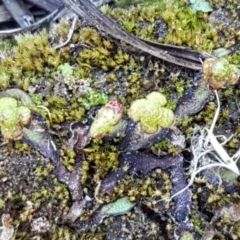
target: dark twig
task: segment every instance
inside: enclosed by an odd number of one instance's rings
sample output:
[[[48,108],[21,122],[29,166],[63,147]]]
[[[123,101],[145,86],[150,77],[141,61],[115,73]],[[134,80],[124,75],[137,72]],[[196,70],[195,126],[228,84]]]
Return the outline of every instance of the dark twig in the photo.
[[[44,18],[34,24],[31,25],[25,28],[16,28],[16,29],[0,31],[0,37],[8,37],[14,35],[12,34],[16,34],[29,31],[33,31],[39,28],[44,24],[49,22],[64,9],[64,7],[60,7],[62,8],[57,9],[53,12]]]
[[[62,6],[63,6],[63,4],[61,0],[27,0],[27,2],[29,2],[47,11],[52,12],[56,10],[58,8]]]
[[[98,9],[89,1],[85,0],[79,0],[75,1],[71,0],[62,0],[67,7],[72,11],[85,20],[90,24],[94,26],[101,31],[102,31],[121,41],[123,41],[136,48],[142,51],[165,61],[181,66],[191,69],[197,70],[201,70],[201,60],[199,59],[198,63],[194,62],[190,60],[183,59],[181,54],[181,57],[177,57],[170,54],[166,51],[145,42],[133,35],[128,33],[119,26],[116,22],[105,15]],[[199,57],[205,57],[199,53],[198,53]]]
[[[34,24],[34,18],[33,16],[26,5],[21,1],[23,0],[3,0],[3,2],[5,6],[11,15],[20,26],[22,28],[28,27]]]

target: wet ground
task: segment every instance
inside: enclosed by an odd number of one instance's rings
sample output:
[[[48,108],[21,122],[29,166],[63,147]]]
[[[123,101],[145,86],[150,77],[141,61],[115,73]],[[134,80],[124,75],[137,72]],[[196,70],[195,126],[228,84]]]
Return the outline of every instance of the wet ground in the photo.
[[[169,202],[170,196],[185,187],[190,178],[188,172],[193,155],[191,138],[198,130],[211,125],[217,105],[213,91],[200,84],[199,72],[156,59],[134,49],[108,36],[99,34],[84,22],[78,22],[71,44],[58,50],[52,48],[66,38],[70,24],[63,21],[50,32],[41,34],[42,42],[34,35],[35,40],[17,39],[17,49],[4,52],[6,58],[2,60],[1,77],[10,75],[10,80],[5,85],[1,84],[2,92],[11,88],[23,89],[34,100],[34,104],[49,109],[35,108],[31,107],[33,113],[31,123],[26,128],[37,134],[38,138],[25,131],[22,140],[12,141],[0,147],[0,215],[2,219],[0,226],[0,239],[134,239],[240,239],[239,200],[239,182],[236,176],[215,168],[200,174],[189,189]],[[135,99],[145,98],[150,92],[160,92],[166,96],[168,102],[167,107],[173,111],[179,118],[173,127],[155,136],[139,133],[127,115],[128,110]],[[218,90],[221,106],[221,111],[214,131],[215,135],[234,136],[224,147],[231,156],[239,150],[240,137],[239,84],[227,85]],[[127,123],[127,128],[117,134],[98,139],[89,138],[88,132],[99,108],[111,100],[118,100],[124,107],[124,119]],[[218,31],[218,43],[216,48],[229,47],[231,53],[227,60],[239,66],[239,25],[227,17],[224,21],[221,12],[228,11],[219,2],[210,17],[227,25]],[[160,29],[155,29],[154,34],[155,38],[166,38],[166,24]],[[20,57],[30,51],[31,67]],[[142,20],[140,25],[145,32],[150,31],[151,25]],[[107,205],[125,197],[130,200],[119,205]],[[128,10],[119,10],[120,18]],[[26,47],[32,41],[31,50]],[[212,36],[209,46],[215,41]],[[6,142],[1,135],[1,143]],[[134,11],[148,11],[139,9]],[[129,31],[129,24],[125,23]],[[191,105],[196,100],[196,105]]]

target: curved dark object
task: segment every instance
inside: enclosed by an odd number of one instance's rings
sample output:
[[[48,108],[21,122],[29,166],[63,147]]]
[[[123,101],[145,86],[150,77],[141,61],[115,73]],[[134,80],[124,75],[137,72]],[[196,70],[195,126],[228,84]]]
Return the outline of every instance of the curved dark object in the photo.
[[[6,30],[0,31],[0,37],[8,37],[13,35],[14,34],[15,34],[27,31],[33,31],[37,29],[43,25],[44,24],[51,21],[54,17],[58,15],[64,8],[65,7],[60,7],[62,8],[57,9],[53,12],[47,16],[43,18],[39,21],[25,28],[19,28],[8,30]]]
[[[166,51],[159,48],[160,47],[155,47],[143,41],[137,37],[133,35],[128,33],[119,26],[116,22],[105,15],[98,9],[88,0],[62,0],[66,7],[67,7],[76,14],[80,17],[85,19],[86,21],[100,30],[112,36],[114,38],[123,41],[139,50],[149,54],[159,59],[181,66],[191,69],[196,70],[201,70],[201,60],[197,63],[191,60],[183,59],[181,55],[181,57],[176,57],[170,54]]]
[[[162,129],[156,133],[154,134],[148,134],[141,131],[141,127],[138,127],[136,123],[135,123],[130,119],[128,119],[128,122],[127,127],[125,131],[125,137],[122,141],[120,145],[120,150],[123,151],[130,151],[142,149],[148,149],[156,143],[166,138],[169,132],[169,129]]]
[[[187,90],[184,94],[179,100],[175,110],[175,116],[180,119],[184,119],[190,116],[192,116],[201,111],[209,100],[209,98],[211,91],[209,88],[209,84],[204,80],[202,74],[197,74],[194,80],[197,84],[197,85]]]
[[[106,175],[106,177],[102,180],[101,187],[101,195],[112,191],[119,183],[123,179],[129,174],[136,172],[146,175],[153,170],[157,168],[165,169],[169,169],[170,167],[174,167],[179,165],[179,161],[181,164],[182,157],[178,155],[174,156],[170,155],[165,156],[160,158],[152,154],[147,154],[136,151],[129,151],[125,152],[122,152],[119,157],[120,167],[115,171],[113,171]]]
[[[27,2],[29,2],[49,12],[53,12],[54,11],[58,8],[62,6],[63,6],[63,4],[61,0],[27,0]]]
[[[161,49],[167,52],[171,55],[176,57],[194,62],[199,63],[200,59],[203,60],[208,59],[206,58],[214,57],[210,54],[205,52],[198,52],[188,47],[171,45],[172,44],[165,44],[154,42],[147,40],[141,38],[141,40],[154,47],[160,48]]]
[[[176,202],[174,207],[170,212],[170,214],[174,221],[179,224],[179,223],[184,222],[188,222],[190,214],[191,214],[192,202],[192,198],[191,200],[192,194],[189,188],[172,199]],[[172,191],[172,195],[176,194],[187,186],[186,176],[184,172],[184,169],[182,165],[183,161],[183,157],[179,155],[178,162],[178,166],[173,166],[170,171],[171,177],[171,181],[173,185]]]
[[[20,0],[2,0],[5,6],[11,15],[19,25],[22,28],[28,27],[34,24],[34,18],[33,16],[25,4]]]

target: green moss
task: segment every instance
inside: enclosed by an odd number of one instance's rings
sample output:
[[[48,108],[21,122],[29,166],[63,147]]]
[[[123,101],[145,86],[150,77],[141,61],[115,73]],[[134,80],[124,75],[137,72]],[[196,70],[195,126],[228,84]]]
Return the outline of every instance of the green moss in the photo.
[[[197,15],[191,11],[191,9],[182,5],[170,4],[165,9],[162,14],[163,19],[167,22],[169,28],[167,36],[164,42],[179,45],[186,45],[195,49],[199,51],[203,50],[208,51],[212,51],[214,46],[217,41],[217,35],[215,31],[210,29],[210,27],[201,19],[199,19]],[[205,35],[203,36],[202,32],[205,32]],[[188,32],[188,34],[184,33]]]
[[[194,120],[198,123],[203,124],[209,126],[211,126],[212,120],[214,116],[216,108],[216,104],[212,102],[208,104],[207,104],[203,110],[195,116],[194,115]],[[193,121],[193,118],[190,119]]]
[[[86,155],[86,161],[90,163],[95,165],[97,170],[102,177],[105,174],[110,170],[115,170],[118,166],[118,157],[120,153],[117,146],[110,145],[97,140],[98,141],[93,141],[92,145],[87,148],[83,149]],[[85,172],[89,170],[89,165],[85,163]]]
[[[190,218],[190,222],[194,225],[195,230],[201,235],[203,234],[203,230],[201,224],[202,223],[201,219],[198,218],[200,217],[198,217],[196,212],[194,211],[193,211]]]
[[[63,162],[63,163],[69,171],[75,170],[74,169],[75,159],[76,155],[74,151],[70,149],[63,149],[62,151],[61,149],[61,154],[60,154],[62,158]]]
[[[71,26],[70,22],[66,19],[65,18],[61,18],[59,22],[59,24],[54,25],[53,28],[50,33],[50,35],[56,42],[58,39],[58,42],[64,42],[66,39],[68,35],[69,30]]]
[[[126,177],[125,179],[121,181],[114,191],[105,196],[101,196],[101,199],[105,201],[113,201],[119,198],[124,196],[128,196],[130,201],[134,202],[137,201],[144,201],[146,205],[147,205],[151,208],[158,204],[159,200],[167,199],[170,197],[171,185],[168,174],[163,172],[160,169],[156,169],[153,173],[148,176],[143,178],[139,178],[138,176],[133,177],[131,176]]]
[[[0,84],[0,88],[4,90],[8,88],[10,83],[10,76],[9,72],[7,68],[2,66],[1,68],[0,66],[0,80],[1,78]]]
[[[46,97],[49,105],[51,105],[58,108],[62,108],[66,106],[67,104],[67,102],[64,98],[56,96],[57,95],[47,95]]]
[[[78,103],[84,107],[85,109],[89,110],[91,107],[99,105],[106,104],[108,102],[108,98],[106,94],[104,93],[97,92],[93,90],[88,91],[88,92],[86,97],[79,98],[77,99]]]
[[[231,64],[240,65],[240,54],[236,53],[232,54],[231,56],[227,57],[227,58]]]
[[[179,154],[182,150],[179,146],[175,146],[170,143],[169,140],[165,139],[163,140],[151,147],[151,149],[153,152],[155,154],[159,156],[166,154],[170,154],[174,155]]]
[[[25,75],[29,76],[33,76],[33,74],[39,74],[39,76],[43,75],[50,71],[50,69],[56,69],[60,65],[61,61],[61,57],[55,49],[51,48],[49,42],[48,35],[46,31],[42,31],[41,33],[20,35],[16,37],[17,46],[13,50],[14,55],[6,57],[2,61],[3,66],[7,67],[11,76],[14,76],[15,80],[19,80]],[[19,73],[18,68],[22,70]]]
[[[159,39],[159,41],[172,44],[181,45],[186,45],[201,52],[202,50],[211,52],[213,48],[217,46],[218,37],[216,30],[210,28],[210,27],[205,21],[201,14],[194,13],[190,7],[187,7],[183,1],[175,1],[157,1],[148,5],[149,4],[144,4],[131,8],[128,10],[116,8],[118,9],[109,10],[103,9],[104,12],[117,20],[126,30],[146,39],[154,39],[153,34],[155,28],[154,24],[156,20],[162,19],[168,24],[168,32],[165,39]],[[138,24],[142,22],[148,24],[147,28],[145,24]],[[188,32],[188,34],[184,33]]]
[[[3,209],[5,206],[5,201],[4,200],[0,198],[0,209]]]
[[[11,52],[12,48],[16,45],[15,41],[12,39],[3,39],[5,40],[0,40],[0,51],[1,51],[3,55],[7,55]]]
[[[38,177],[43,177],[49,175],[52,171],[54,167],[52,166],[54,165],[49,165],[48,167],[43,169],[43,168],[40,167],[36,168],[35,172],[35,176]]]
[[[87,111],[96,105],[105,104],[110,100],[119,100],[124,106],[126,112],[133,100],[144,98],[152,91],[158,91],[162,93],[170,100],[167,105],[169,109],[174,110],[178,99],[184,91],[192,86],[192,73],[178,68],[171,69],[160,62],[129,51],[129,47],[112,39],[105,38],[92,28],[83,28],[79,23],[72,38],[72,42],[76,48],[72,49],[68,46],[58,50],[52,48],[65,40],[71,23],[62,20],[52,33],[43,32],[31,35],[27,34],[16,39],[17,45],[4,50],[6,58],[1,60],[0,75],[1,80],[0,89],[7,89],[16,86],[32,93],[33,102],[38,106],[43,105],[49,109],[54,130],[58,129],[58,124],[67,121],[81,121]],[[118,9],[105,9],[109,15],[115,17],[120,24],[133,34],[152,40],[189,46],[195,49],[208,51],[224,43],[219,43],[216,30],[210,28],[205,22],[207,15],[193,13],[187,6],[182,3],[173,4],[162,1],[158,1],[150,6],[137,6],[128,10]],[[158,169],[147,177],[129,176],[111,193],[100,197],[107,201],[112,201],[127,195],[131,201],[143,202],[150,208],[158,208],[160,204],[171,195],[172,185],[168,174]],[[7,193],[1,198],[8,207],[7,197],[14,195],[13,199],[24,205],[27,198],[37,206],[36,215],[41,211],[42,203],[57,207],[58,211],[49,213],[49,220],[55,226],[59,210],[64,214],[68,211],[71,201],[67,187],[57,181],[44,183],[46,179],[53,176],[53,166],[46,166],[36,165],[34,184],[40,183],[41,188],[34,189],[30,195]],[[95,185],[103,179],[107,172],[114,170],[118,167],[119,149],[118,145],[122,138],[121,136],[108,143],[96,139],[84,150],[86,157],[83,165],[81,182],[88,189],[90,196],[96,190]],[[181,121],[178,125],[187,137],[192,134],[194,125],[210,125],[216,107],[215,104],[209,104],[198,115]],[[79,234],[64,228],[57,228],[53,233],[48,235],[53,239],[77,238],[88,239],[104,239],[104,225],[93,232]],[[214,193],[215,189],[207,187],[200,202],[204,202],[204,197],[210,201],[206,206],[213,208],[233,199],[233,196],[226,197],[225,193],[221,192]],[[75,159],[74,153],[65,146],[69,136],[65,131],[57,132],[60,136],[63,145],[62,158],[64,164],[71,172]],[[157,155],[171,153],[175,154],[182,150],[172,145],[167,141],[163,140],[151,149]],[[155,20],[164,18],[169,28],[166,39],[156,39],[154,35],[155,27]],[[223,100],[231,96],[240,96],[240,91],[233,88],[225,88],[222,93]],[[236,129],[237,135],[225,146],[231,150],[238,146],[240,139],[240,129]],[[193,213],[192,219],[197,231],[201,232],[201,222]],[[240,60],[238,53],[226,58],[233,64],[239,64]],[[15,143],[15,148],[23,154],[29,154],[31,150]],[[21,228],[16,235],[23,239],[27,239],[31,233],[22,232]],[[228,115],[225,110],[221,115],[218,124],[224,122]],[[63,92],[55,90],[56,84],[62,84],[59,89]],[[169,224],[168,233],[173,231],[173,225]],[[161,205],[164,211],[169,209]],[[17,208],[17,214],[22,213]],[[83,43],[79,48],[78,43]],[[30,41],[31,45],[25,44]]]
[[[194,235],[192,233],[188,232],[184,232],[181,237],[180,240],[194,240]]]
[[[59,65],[57,69],[61,74],[62,72],[62,74],[64,78],[68,78],[73,76],[74,69],[73,66],[72,67],[69,63],[65,63],[60,65]]]
[[[33,99],[34,104],[38,106],[38,105],[42,105],[43,101],[43,96],[40,94],[34,94],[32,95],[31,96],[32,101]]]
[[[84,28],[79,32],[81,40],[84,43],[92,47],[90,48],[86,48],[82,51],[80,53],[78,57],[77,56],[77,60],[80,66],[87,67],[90,69],[94,67],[99,67],[105,71],[109,71],[112,69],[119,67],[119,64],[127,63],[129,60],[129,56],[121,51],[116,51],[112,43],[107,40],[102,38],[94,29],[90,28]]]
[[[46,105],[47,105],[50,112],[51,122],[54,123],[61,123],[67,120],[69,120],[80,121],[83,117],[85,113],[85,109],[80,106],[83,104],[77,103],[77,102],[76,96],[69,100],[71,103],[67,100],[65,98],[54,95],[47,95],[46,97],[47,101]]]

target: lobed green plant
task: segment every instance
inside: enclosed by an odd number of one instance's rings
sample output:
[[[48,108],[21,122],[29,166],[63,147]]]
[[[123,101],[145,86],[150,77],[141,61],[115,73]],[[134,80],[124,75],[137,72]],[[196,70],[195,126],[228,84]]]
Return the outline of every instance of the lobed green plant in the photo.
[[[228,60],[224,58],[219,59],[209,58],[209,59],[204,60],[202,68],[204,75],[205,80],[206,80],[213,89],[218,89],[224,85],[228,83],[229,84],[235,84],[238,82],[240,75],[240,71],[236,65],[232,64],[230,64]]]
[[[128,114],[131,119],[136,122],[139,122],[141,127],[142,131],[149,134],[153,134],[157,132],[162,128],[166,128],[170,127],[173,123],[175,118],[174,115],[173,111],[165,107],[167,105],[167,101],[166,97],[162,94],[158,92],[153,92],[149,94],[148,94],[145,99],[139,99],[134,101],[131,105]]]
[[[24,106],[21,106],[16,99],[9,97],[4,97],[0,99],[0,128],[3,135],[6,140],[16,140],[21,138],[23,133],[23,127],[27,125],[28,125],[31,120],[31,112],[29,108]]]
[[[107,135],[113,133],[117,126],[120,122],[123,115],[123,108],[122,104],[116,101],[110,101],[98,111],[97,115],[90,128],[90,133],[91,137],[96,138],[102,138]]]

